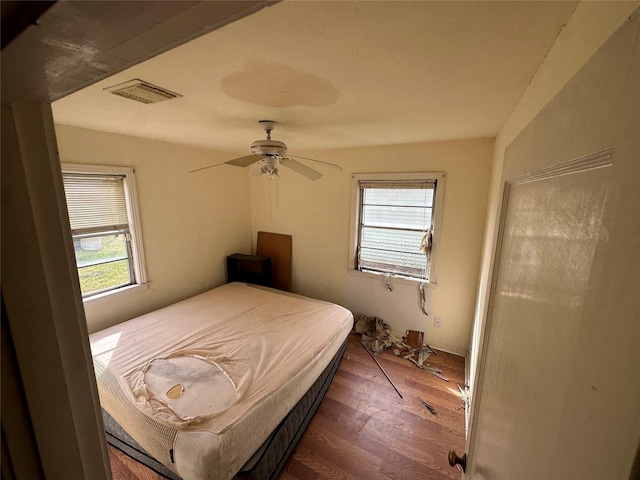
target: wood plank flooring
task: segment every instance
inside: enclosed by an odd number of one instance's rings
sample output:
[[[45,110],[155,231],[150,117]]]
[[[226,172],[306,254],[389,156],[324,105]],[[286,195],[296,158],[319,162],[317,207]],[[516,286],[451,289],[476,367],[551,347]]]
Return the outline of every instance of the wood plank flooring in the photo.
[[[451,447],[462,453],[465,447],[464,424],[464,411],[456,384],[464,384],[464,358],[442,352],[431,356],[428,363],[441,369],[451,382],[446,382],[426,371],[419,370],[414,364],[387,351],[376,358],[404,397],[400,398],[373,360],[352,334],[340,367],[326,396],[280,476],[278,480],[348,479],[396,479],[457,480],[461,478],[461,471],[448,465],[447,454]],[[114,480],[158,480],[163,478],[112,447],[108,446]],[[419,402],[419,396],[435,407],[437,414],[433,415]]]

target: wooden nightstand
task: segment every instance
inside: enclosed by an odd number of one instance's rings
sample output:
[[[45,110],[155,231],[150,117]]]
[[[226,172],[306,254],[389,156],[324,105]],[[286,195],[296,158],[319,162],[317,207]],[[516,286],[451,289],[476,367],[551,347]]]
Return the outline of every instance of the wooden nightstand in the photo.
[[[271,258],[267,256],[248,255],[236,253],[227,257],[227,273],[228,283],[238,281],[267,286],[272,286],[271,267]]]

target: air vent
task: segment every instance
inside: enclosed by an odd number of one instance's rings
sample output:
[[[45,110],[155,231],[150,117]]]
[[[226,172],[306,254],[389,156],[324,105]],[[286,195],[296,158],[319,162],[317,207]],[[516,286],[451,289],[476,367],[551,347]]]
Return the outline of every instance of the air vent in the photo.
[[[127,82],[106,88],[104,90],[125,98],[137,101],[145,104],[154,103],[174,98],[183,97],[181,95],[151,84],[139,79],[134,79]]]

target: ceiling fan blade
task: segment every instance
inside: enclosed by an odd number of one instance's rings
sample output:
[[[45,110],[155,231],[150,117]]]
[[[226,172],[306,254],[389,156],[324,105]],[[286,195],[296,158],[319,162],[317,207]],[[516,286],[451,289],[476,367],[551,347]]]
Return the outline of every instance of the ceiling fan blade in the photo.
[[[311,168],[293,159],[289,158],[285,158],[281,160],[281,164],[289,168],[311,180],[315,180],[323,176],[322,174]]]
[[[257,155],[253,154],[255,155],[251,155],[234,159],[221,163],[198,168],[193,170],[190,170],[189,173],[192,173],[211,168],[227,164],[234,166],[245,167],[264,159],[269,157],[262,155]]]
[[[287,158],[297,158],[309,161],[311,161],[323,164],[330,167],[337,169],[341,171],[343,170],[339,165],[323,161],[305,157],[294,155],[287,154]]]
[[[242,167],[246,167],[258,161],[262,160],[268,157],[265,155],[252,154],[250,155],[234,159],[224,162],[226,164]]]
[[[192,170],[191,170],[187,173],[192,173],[207,169],[215,167],[222,165],[224,165],[224,163],[218,163],[220,164],[207,165],[209,166],[202,167]]]

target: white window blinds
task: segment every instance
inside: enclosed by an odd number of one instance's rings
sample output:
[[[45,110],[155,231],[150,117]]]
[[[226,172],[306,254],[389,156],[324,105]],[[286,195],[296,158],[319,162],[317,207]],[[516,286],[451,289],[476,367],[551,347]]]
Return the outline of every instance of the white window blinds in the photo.
[[[431,231],[435,182],[431,180],[414,180],[410,181],[360,181],[361,192],[359,249],[357,266],[361,270],[369,270],[409,276],[424,279],[428,278],[428,251],[421,249],[426,235]]]
[[[101,231],[120,231],[128,229],[128,221],[124,180],[124,176],[107,175],[64,174],[63,179],[71,227],[72,235],[76,235]]]

